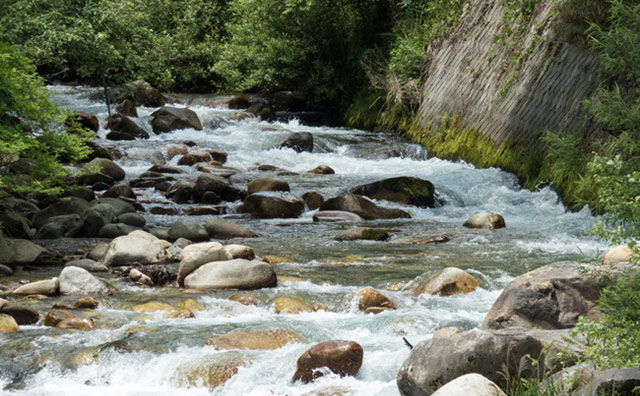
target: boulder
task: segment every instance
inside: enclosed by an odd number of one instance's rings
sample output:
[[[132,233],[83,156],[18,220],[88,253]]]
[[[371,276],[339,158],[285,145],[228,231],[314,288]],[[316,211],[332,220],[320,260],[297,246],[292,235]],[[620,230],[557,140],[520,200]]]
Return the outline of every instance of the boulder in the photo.
[[[576,351],[576,344],[569,340],[569,330],[537,330],[513,328],[497,330],[474,330],[438,336],[421,342],[412,349],[408,359],[404,362],[397,375],[397,386],[403,396],[427,396],[450,381],[465,374],[476,373],[484,376],[502,388],[506,386],[503,367],[508,367],[510,377],[515,379],[517,374],[524,378],[540,374],[531,370],[521,370],[524,366],[520,364],[522,358],[539,359],[540,367],[544,367],[543,347],[550,357],[564,348],[570,351]],[[545,362],[550,369],[557,369],[552,362]]]
[[[212,157],[210,153],[206,150],[197,150],[184,154],[178,161],[178,165],[183,165],[190,166],[194,165],[198,163],[208,162],[212,161]]]
[[[366,196],[373,199],[382,200],[393,201],[420,207],[431,208],[435,207],[436,203],[434,187],[430,181],[413,177],[395,177],[374,182],[356,187],[350,191],[355,194]]]
[[[305,203],[309,209],[310,210],[315,210],[319,208],[324,203],[324,199],[322,195],[316,192],[307,192],[302,195],[302,198]]]
[[[161,240],[150,234],[143,231],[134,231],[127,235],[118,237],[111,241],[103,259],[103,263],[108,266],[114,266],[138,264],[146,265],[163,263],[167,257],[167,249],[170,245],[168,242]]]
[[[117,181],[125,179],[125,172],[120,166],[116,164],[112,161],[108,159],[102,158],[96,158],[83,165],[83,167],[92,167],[94,166],[98,168],[98,172],[108,176]]]
[[[257,289],[267,287],[273,287],[277,286],[277,278],[275,273],[270,265],[263,262],[249,261],[242,259],[236,259],[234,260],[213,262],[202,265],[185,278],[184,283],[186,288],[198,289],[202,290],[207,289]]]
[[[26,306],[10,302],[3,304],[0,301],[0,314],[5,314],[13,317],[18,325],[29,325],[34,324],[38,322],[40,318],[38,312],[31,308]]]
[[[12,265],[44,266],[53,265],[62,265],[64,259],[60,253],[51,249],[45,248],[30,241],[21,239],[12,239],[15,255]]]
[[[113,209],[114,216],[119,216],[125,213],[132,213],[136,212],[136,208],[134,207],[132,203],[125,201],[124,199],[118,198],[105,197],[105,198],[98,199],[91,202],[91,206],[94,207],[98,205],[105,204],[110,205]]]
[[[292,296],[285,296],[277,298],[273,301],[276,313],[284,313],[297,314],[305,312],[312,312],[315,310],[313,306],[302,300],[296,297]]]
[[[107,128],[114,132],[121,134],[123,138],[112,139],[117,135],[108,136],[112,134],[111,133],[107,135],[107,139],[114,140],[132,140],[136,138],[143,139],[149,139],[149,134],[126,115],[118,114],[114,114],[107,118]]]
[[[214,239],[250,238],[254,238],[259,237],[255,233],[248,229],[237,224],[221,220],[213,219],[215,220],[210,220],[205,224],[205,228],[210,237]]]
[[[199,202],[201,199],[204,193],[209,191],[213,192],[224,200],[231,202],[244,198],[245,194],[244,192],[232,186],[226,178],[208,173],[202,173],[197,179],[193,189],[192,196],[194,201]]]
[[[316,174],[328,175],[329,174],[335,174],[335,172],[331,167],[324,165],[320,165],[315,168],[311,170],[307,171],[307,173]]]
[[[484,212],[471,216],[463,225],[464,227],[471,228],[478,228],[497,229],[506,227],[504,219],[501,215],[491,212]]]
[[[253,249],[247,246],[234,244],[224,246],[224,250],[231,256],[231,259],[235,259],[240,258],[248,260],[252,260],[256,257]]]
[[[90,206],[82,215],[83,223],[82,235],[89,237],[94,237],[98,236],[100,231],[105,225],[110,224],[115,218],[113,206],[105,203]]]
[[[391,237],[386,230],[373,228],[361,227],[355,227],[344,231],[335,237],[334,236],[334,240],[340,241],[363,240],[383,241],[387,240]]]
[[[153,286],[155,285],[152,279],[151,278],[135,268],[130,270],[129,274],[129,278],[132,282],[137,283],[148,286]]]
[[[146,303],[137,305],[132,307],[131,311],[142,313],[151,313],[159,311],[174,311],[177,309],[171,305],[164,303],[155,302],[151,301]]]
[[[60,309],[51,309],[45,316],[43,320],[43,325],[51,327],[55,327],[61,322],[65,320],[74,319],[80,319],[80,317],[73,313],[66,310]]]
[[[462,395],[469,396],[507,396],[496,384],[480,374],[471,373],[459,377],[449,382],[437,390],[432,396],[458,396]]]
[[[275,120],[275,112],[272,106],[267,103],[259,102],[253,104],[247,109],[247,113],[248,113],[260,118],[261,120],[270,121]]]
[[[41,280],[32,282],[19,287],[13,291],[13,294],[20,295],[36,295],[36,294],[48,296],[53,296],[57,295],[58,291],[58,278],[53,278],[51,279]]]
[[[235,350],[233,349],[245,350],[278,349],[290,343],[302,342],[303,340],[301,336],[295,332],[287,329],[274,329],[276,330],[241,332],[234,332],[225,334],[221,336],[207,339],[202,346],[212,346],[217,350]]]
[[[21,330],[20,329],[17,322],[16,321],[12,316],[5,314],[0,313],[0,333],[11,333],[18,332]]]
[[[95,115],[85,111],[74,111],[65,121],[65,125],[73,127],[76,122],[81,128],[85,128],[89,130],[94,132],[98,132],[99,128],[99,123],[98,119]]]
[[[17,255],[14,240],[7,238],[2,237],[2,235],[0,232],[0,265],[4,265],[9,267],[16,266],[16,259]]]
[[[116,238],[121,236],[125,236],[135,231],[139,230],[141,228],[122,223],[111,223],[113,224],[108,224],[101,228],[98,234],[99,237],[104,238]]]
[[[61,272],[58,279],[59,281],[59,290],[61,295],[112,295],[115,289],[104,281],[99,279],[83,268],[71,266],[66,266]]]
[[[54,239],[64,237],[73,237],[80,233],[83,228],[84,222],[81,216],[77,214],[70,214],[66,215],[55,216],[48,219],[46,224],[43,225],[38,231],[35,236],[36,239]]]
[[[8,209],[0,208],[0,224],[2,224],[2,230],[4,233],[12,238],[19,238],[30,239],[34,236],[35,232],[29,220],[21,215]]]
[[[216,161],[220,163],[220,164],[224,164],[227,160],[228,155],[226,152],[218,150],[208,150],[212,157],[213,161]]]
[[[134,103],[129,99],[124,99],[122,102],[118,103],[115,107],[115,111],[120,114],[129,117],[138,117],[138,115],[136,107]]]
[[[572,384],[569,395],[576,396],[613,395],[635,395],[634,389],[640,386],[640,368],[635,367],[615,369],[595,370],[591,366],[582,365],[571,367],[564,371],[556,374],[552,377],[557,388],[563,385]]]
[[[155,227],[148,231],[151,234],[159,239],[164,240],[169,240],[169,231],[170,227]]]
[[[298,152],[313,152],[313,135],[308,132],[294,132],[289,135],[278,143],[277,148],[290,148]]]
[[[0,264],[0,277],[9,276],[10,276],[14,274],[14,270],[6,265]]]
[[[112,186],[105,191],[102,195],[103,198],[116,198],[123,197],[132,199],[136,200],[136,195],[128,184],[117,184]]]
[[[50,218],[63,215],[74,214],[81,215],[91,206],[88,202],[82,199],[74,197],[70,197],[66,199],[63,199],[49,206],[35,214],[32,219],[34,225],[38,230],[47,223],[48,223]]]
[[[352,212],[340,211],[327,210],[325,211],[319,211],[313,215],[313,222],[335,222],[354,223],[358,223],[364,221],[364,219],[358,215]]]
[[[379,307],[393,309],[397,308],[394,302],[392,301],[378,290],[371,288],[365,288],[358,291],[356,298],[358,303],[358,309],[365,312],[368,308],[375,307]]]
[[[619,263],[629,262],[633,256],[633,252],[631,248],[627,245],[620,245],[612,248],[605,254],[602,261],[602,265],[613,265]]]
[[[401,218],[411,218],[410,214],[400,209],[390,209],[379,207],[371,201],[364,197],[348,193],[325,201],[320,208],[321,211],[345,211],[354,213],[367,220]]]
[[[177,203],[186,203],[190,200],[195,186],[195,182],[191,181],[184,180],[178,182],[174,184],[165,192],[165,196],[169,199]]]
[[[290,190],[289,184],[285,181],[280,179],[275,178],[266,176],[262,176],[252,180],[248,185],[248,194],[266,191],[280,191],[289,192]]]
[[[65,266],[72,266],[81,268],[90,272],[108,272],[108,268],[103,264],[91,259],[76,259],[78,260],[73,260],[66,263]]]
[[[130,99],[136,105],[140,105],[148,107],[159,107],[164,105],[169,102],[169,99],[162,95],[159,90],[151,86],[150,84],[143,80],[138,80],[126,84],[121,88],[122,94],[122,99]]]
[[[214,206],[202,206],[185,208],[182,213],[183,215],[190,216],[220,215],[227,212],[228,208],[226,205],[218,205]],[[203,195],[203,198],[208,194],[211,192],[208,192]]]
[[[223,245],[217,242],[208,242],[206,243],[202,243],[192,244],[183,248],[180,254],[180,263],[177,280],[180,286],[184,286],[184,281],[187,276],[204,264],[216,261],[225,261],[232,260],[232,256],[225,250]]]
[[[141,228],[146,225],[146,219],[141,215],[137,213],[124,213],[117,217],[115,220],[116,223],[121,223]]]
[[[87,252],[87,257],[92,260],[98,261],[102,260],[108,249],[109,245],[108,243],[101,242],[101,243],[94,244],[96,245],[90,247],[88,253]],[[81,265],[76,265],[82,267],[84,267]]]
[[[170,132],[175,130],[191,128],[197,130],[202,130],[203,128],[199,119],[196,113],[190,109],[170,107],[165,106],[151,114],[151,125],[154,133],[159,133]]]
[[[174,241],[180,238],[185,238],[192,241],[196,242],[203,241],[208,241],[210,238],[204,226],[196,223],[184,221],[177,221],[170,227],[169,232],[169,240]]]
[[[233,296],[229,297],[229,300],[237,302],[247,306],[250,305],[258,306],[260,305],[260,301],[257,296],[253,293],[249,292],[241,292],[243,293],[234,294]]]
[[[436,294],[442,296],[450,296],[456,294],[469,293],[475,290],[480,284],[475,278],[465,271],[455,267],[448,267],[443,270],[436,273],[409,286],[409,290],[416,296],[423,293]]]
[[[296,218],[300,216],[304,210],[304,203],[294,196],[287,193],[267,193],[263,192],[249,195],[245,199],[242,206],[242,213],[249,213],[259,218]]]
[[[342,376],[355,376],[359,370],[362,364],[363,354],[363,349],[358,343],[351,341],[334,340],[328,341],[315,345],[305,352],[297,361],[297,369],[292,380],[308,383],[325,374],[317,369],[325,367],[335,374]]]
[[[76,187],[72,187],[73,189],[65,193],[65,196],[75,197],[83,199],[88,202],[93,201],[96,197],[94,192],[91,188],[87,187],[77,186]]]
[[[595,303],[599,297],[602,285],[581,270],[581,264],[574,262],[556,262],[521,275],[509,283],[498,298],[485,317],[482,328],[487,329],[495,329],[511,327],[522,327],[542,329],[560,329],[574,327],[580,316],[585,316],[589,319],[596,320],[600,318],[600,312]]]
[[[236,374],[240,367],[244,367],[250,364],[250,359],[246,358],[224,356],[218,355],[213,355],[199,358],[195,357],[178,366],[175,373],[172,377],[172,382],[178,386],[187,388],[191,387],[204,388],[211,392],[222,385]]]
[[[189,150],[188,146],[184,144],[179,144],[177,145],[172,145],[167,148],[167,157],[170,159],[178,155],[182,155],[186,154]]]

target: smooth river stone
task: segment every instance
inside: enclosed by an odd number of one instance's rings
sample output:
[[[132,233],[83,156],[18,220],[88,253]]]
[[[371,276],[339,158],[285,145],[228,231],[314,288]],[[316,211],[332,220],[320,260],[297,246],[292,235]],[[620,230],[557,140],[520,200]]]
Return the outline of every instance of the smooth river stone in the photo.
[[[257,289],[267,287],[277,287],[277,278],[272,266],[264,262],[237,259],[233,260],[212,262],[201,266],[186,277],[183,284],[186,288],[203,290],[208,289]]]

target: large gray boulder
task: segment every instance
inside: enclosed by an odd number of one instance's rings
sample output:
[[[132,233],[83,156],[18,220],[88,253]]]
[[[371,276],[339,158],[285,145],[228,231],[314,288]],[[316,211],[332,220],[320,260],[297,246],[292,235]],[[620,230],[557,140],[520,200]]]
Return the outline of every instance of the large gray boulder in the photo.
[[[2,231],[7,235],[13,238],[21,238],[30,239],[34,236],[35,232],[29,220],[23,216],[10,210],[0,207],[0,222],[2,225]]]
[[[435,190],[433,185],[430,181],[413,177],[407,177],[405,176],[386,179],[363,185],[354,188],[350,191],[357,195],[361,195],[378,200],[383,200],[392,201],[423,207],[433,208],[436,204],[435,194]]]
[[[101,229],[106,225],[111,223],[115,217],[113,206],[106,203],[101,203],[92,206],[84,212],[82,216],[84,220],[83,223],[82,235],[89,237],[94,237],[98,236]]]
[[[354,213],[367,220],[399,218],[411,218],[410,214],[400,209],[391,209],[380,207],[375,204],[367,198],[358,195],[347,193],[325,201],[320,208],[321,211],[345,211]]]
[[[66,266],[61,272],[58,278],[60,295],[112,295],[115,289],[104,281],[99,279],[83,268],[72,266]]]
[[[12,239],[6,238],[0,236],[0,265],[4,265],[10,267],[15,266],[16,256],[16,250],[15,245]]]
[[[313,152],[313,135],[308,132],[294,132],[289,135],[279,142],[277,146],[279,148],[290,148],[298,152]]]
[[[264,262],[235,259],[235,260],[211,262],[201,266],[187,276],[184,281],[184,286],[187,288],[204,290],[209,289],[257,289],[277,286],[277,277],[272,267],[268,264]]]
[[[113,114],[107,120],[107,126],[113,133],[107,134],[107,139],[114,140],[132,140],[136,138],[145,139],[149,139],[149,134],[142,128],[135,123],[135,122],[125,115],[121,114]]]
[[[221,220],[214,219],[206,222],[205,228],[210,237],[214,239],[250,238],[255,238],[259,236],[248,229],[237,224]]]
[[[113,209],[114,216],[119,216],[125,213],[132,213],[136,212],[135,207],[130,203],[118,198],[106,197],[104,198],[98,199],[91,202],[91,206],[94,207],[98,205],[105,204],[110,205]]]
[[[140,227],[136,227],[128,224],[120,223],[112,223],[106,225],[99,230],[98,236],[102,238],[115,238],[120,236],[124,236],[130,234],[130,233],[141,229]]]
[[[134,231],[127,235],[118,237],[111,241],[102,261],[106,266],[114,266],[140,264],[144,265],[151,264],[158,264],[166,261],[168,254],[167,250],[170,246],[170,243],[143,231]]]
[[[251,214],[259,218],[296,218],[300,216],[304,210],[304,203],[296,197],[287,193],[273,193],[263,192],[249,195],[245,199],[242,206],[242,212]]]
[[[195,186],[195,182],[187,180],[183,180],[177,182],[170,186],[165,193],[165,196],[169,199],[177,203],[186,203],[190,201],[193,193],[193,190]]]
[[[593,320],[600,318],[600,312],[594,303],[599,297],[602,286],[599,282],[580,269],[583,265],[576,262],[557,262],[539,268],[519,276],[507,285],[486,316],[481,328],[494,329],[512,327],[520,327],[544,329],[557,329],[574,327],[581,315]]]
[[[70,214],[66,215],[62,215],[49,218],[47,223],[42,226],[35,235],[35,239],[53,239],[65,237],[74,237],[82,230],[84,222],[81,216],[77,214]]]
[[[196,130],[202,130],[203,128],[199,119],[196,113],[190,109],[170,107],[165,106],[151,114],[151,125],[154,133],[159,133],[170,132],[175,130],[192,128]]]
[[[84,168],[94,166],[98,169],[98,173],[101,173],[110,177],[115,181],[123,180],[125,177],[125,171],[118,165],[112,161],[108,159],[104,158],[96,158],[83,165]]]
[[[64,262],[62,255],[54,250],[45,248],[28,240],[18,239],[12,240],[15,253],[14,263],[13,261],[12,266],[19,265],[39,266],[56,265],[60,265]]]
[[[419,343],[412,350],[409,356],[400,369],[397,376],[397,384],[401,394],[405,396],[428,396],[450,381],[465,374],[476,373],[484,376],[502,388],[506,385],[503,374],[503,367],[508,367],[510,375],[516,375],[521,359],[527,355],[532,359],[539,359],[542,365],[546,357],[541,354],[544,347],[548,357],[565,348],[576,350],[576,345],[566,341],[570,338],[568,330],[537,330],[514,328],[497,330],[474,330],[456,333],[449,332],[442,335],[436,334],[433,338]],[[525,378],[538,373],[522,371],[520,375]],[[548,368],[553,369],[552,361],[547,361]]]
[[[184,238],[195,242],[204,241],[208,241],[210,238],[204,226],[200,224],[192,222],[182,221],[177,221],[170,227],[169,232],[169,240],[172,241],[178,240],[180,238]]]
[[[74,197],[68,197],[70,198],[63,199],[51,205],[37,213],[33,216],[32,221],[35,227],[39,229],[47,223],[49,222],[50,218],[63,215],[73,214],[82,215],[90,206],[88,202],[83,199]]]
[[[189,245],[183,248],[180,254],[180,267],[179,267],[177,280],[180,286],[184,286],[184,279],[191,273],[204,264],[216,261],[227,261],[232,259],[232,256],[225,250],[223,245],[217,242],[208,242]]]

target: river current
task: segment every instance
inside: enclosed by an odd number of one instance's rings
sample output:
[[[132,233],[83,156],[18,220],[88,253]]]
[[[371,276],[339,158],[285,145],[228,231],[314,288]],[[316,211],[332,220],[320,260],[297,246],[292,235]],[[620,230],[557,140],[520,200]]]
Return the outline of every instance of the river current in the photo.
[[[513,175],[495,168],[477,169],[468,163],[429,158],[425,149],[395,135],[343,128],[305,126],[295,119],[287,122],[266,122],[251,118],[238,120],[238,111],[204,106],[205,97],[181,96],[178,107],[187,105],[198,114],[205,130],[181,130],[155,136],[148,124],[152,108],[139,107],[136,122],[152,135],[148,140],[117,142],[105,140],[106,106],[90,99],[96,88],[51,86],[54,100],[71,109],[93,112],[101,120],[100,143],[120,150],[124,156],[116,161],[128,173],[125,182],[136,178],[156,162],[176,166],[178,158],[166,159],[167,146],[191,139],[201,147],[228,152],[227,166],[241,170],[230,179],[241,188],[258,175],[274,175],[288,182],[295,196],[314,190],[327,199],[361,184],[395,176],[411,176],[430,180],[445,204],[432,210],[383,201],[377,202],[380,206],[401,208],[411,213],[412,219],[366,221],[364,225],[397,229],[388,242],[357,241],[337,242],[332,238],[351,225],[312,222],[312,210],[295,219],[259,220],[234,212],[240,202],[230,203],[228,213],[217,217],[243,225],[262,237],[222,242],[250,245],[258,256],[282,256],[290,260],[273,265],[277,274],[303,280],[279,282],[278,287],[254,292],[262,304],[250,307],[228,300],[234,291],[209,291],[194,294],[171,288],[143,288],[110,279],[121,292],[104,298],[94,315],[98,330],[83,332],[66,332],[40,326],[22,326],[22,333],[0,335],[0,352],[10,359],[0,365],[14,377],[0,373],[0,393],[8,395],[253,395],[332,395],[385,396],[400,395],[395,383],[397,371],[410,352],[401,337],[414,344],[431,337],[440,327],[455,326],[465,330],[477,328],[505,285],[516,276],[543,265],[562,260],[594,260],[607,246],[586,232],[595,220],[586,210],[576,213],[566,211],[554,191],[547,187],[535,192],[522,189]],[[325,376],[309,384],[291,383],[297,358],[313,344],[334,339],[357,341],[364,349],[363,365],[356,377]],[[305,340],[276,350],[220,351],[200,346],[208,338],[234,331],[278,329],[293,329]],[[462,268],[478,279],[482,286],[468,294],[444,297],[425,294],[418,296],[398,289],[418,277],[452,266]],[[190,368],[237,358],[246,362],[230,380],[212,391],[183,377]],[[151,300],[177,305],[190,297],[206,308],[195,313],[195,319],[166,319],[163,312],[141,315],[128,308]],[[355,295],[363,287],[374,287],[396,302],[398,309],[371,316],[358,311]],[[314,313],[277,314],[270,300],[289,294],[326,307]],[[272,148],[290,132],[312,132],[315,144],[312,154]],[[468,229],[461,226],[472,214],[487,211],[501,213],[508,227],[498,230]],[[205,222],[215,216],[180,216],[146,214],[147,225],[169,225],[178,220]],[[182,208],[151,189],[137,190],[139,202],[148,208],[159,205]],[[410,241],[433,236],[448,236],[450,242],[434,245],[415,245]],[[335,169],[334,176],[305,173],[321,164]],[[258,171],[258,165],[272,165],[292,172],[283,174]],[[182,167],[189,172],[177,177],[194,180],[198,174],[192,167]],[[52,302],[33,302],[38,311],[47,312]],[[75,299],[64,297],[58,301],[72,303]],[[15,381],[15,371],[21,371],[20,381]]]

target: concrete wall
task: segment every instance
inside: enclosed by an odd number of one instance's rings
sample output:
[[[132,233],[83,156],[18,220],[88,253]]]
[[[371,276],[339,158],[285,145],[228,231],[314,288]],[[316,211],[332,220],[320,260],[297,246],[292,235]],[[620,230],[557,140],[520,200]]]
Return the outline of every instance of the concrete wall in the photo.
[[[503,34],[504,5],[502,0],[469,0],[461,20],[448,39],[427,51],[431,56],[425,71],[425,81],[422,89],[423,99],[418,111],[418,122],[425,128],[435,128],[443,115],[458,116],[463,127],[475,130],[500,144],[506,142],[539,147],[539,137],[547,130],[559,132],[575,130],[587,135],[598,133],[589,123],[582,108],[581,101],[593,93],[597,86],[598,56],[566,43],[559,43],[551,26],[557,16],[553,11],[555,0],[540,0],[523,34],[517,38],[517,45],[503,45],[495,43],[495,38]],[[519,70],[512,58],[519,56],[521,60]]]

